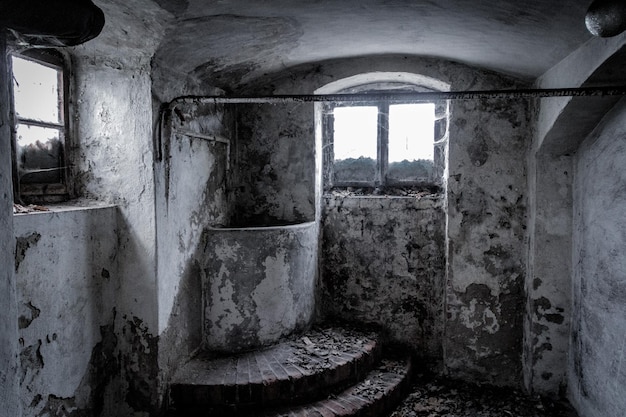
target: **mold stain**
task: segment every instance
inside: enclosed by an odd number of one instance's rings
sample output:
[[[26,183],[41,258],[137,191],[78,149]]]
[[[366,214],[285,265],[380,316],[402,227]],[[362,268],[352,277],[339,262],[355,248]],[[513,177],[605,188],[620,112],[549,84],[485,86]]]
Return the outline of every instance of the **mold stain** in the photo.
[[[41,238],[41,234],[37,233],[33,233],[29,235],[17,238],[15,256],[15,271],[17,272],[22,261],[25,259],[27,250],[31,247],[37,244]]]
[[[125,323],[122,329],[122,334],[128,350],[123,352],[121,358],[122,370],[128,382],[126,397],[126,403],[137,412],[155,412],[157,405],[157,385],[154,381],[158,381],[158,337],[151,335],[147,327],[140,318],[134,316],[130,318],[125,317]]]

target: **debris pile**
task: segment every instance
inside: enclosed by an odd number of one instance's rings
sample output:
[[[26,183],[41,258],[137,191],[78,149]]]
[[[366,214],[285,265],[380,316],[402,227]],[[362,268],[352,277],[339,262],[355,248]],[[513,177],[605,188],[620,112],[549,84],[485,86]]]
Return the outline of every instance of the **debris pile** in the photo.
[[[576,412],[566,403],[536,396],[530,396],[510,388],[502,388],[485,385],[476,385],[455,381],[446,381],[421,377],[413,386],[411,393],[390,417],[577,417]]]
[[[13,206],[13,213],[16,214],[20,214],[45,211],[51,211],[46,207],[32,204],[25,206],[18,204],[14,203]]]

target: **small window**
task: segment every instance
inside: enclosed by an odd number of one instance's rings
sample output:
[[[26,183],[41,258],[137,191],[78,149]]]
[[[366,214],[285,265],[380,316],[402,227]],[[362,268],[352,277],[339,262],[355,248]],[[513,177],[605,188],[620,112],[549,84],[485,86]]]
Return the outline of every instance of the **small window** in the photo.
[[[67,133],[67,79],[62,56],[54,51],[36,51],[12,55],[11,60],[13,79],[13,108],[15,124],[14,139],[14,181],[16,192],[16,200],[27,202],[53,202],[65,200],[68,196],[66,151]]]
[[[347,187],[378,188],[409,187],[413,189],[426,188],[431,190],[439,185],[443,171],[441,164],[443,148],[442,138],[441,114],[446,112],[447,105],[432,103],[407,103],[391,104],[383,102],[358,105],[334,105],[327,111],[325,134],[326,151],[325,189]]]

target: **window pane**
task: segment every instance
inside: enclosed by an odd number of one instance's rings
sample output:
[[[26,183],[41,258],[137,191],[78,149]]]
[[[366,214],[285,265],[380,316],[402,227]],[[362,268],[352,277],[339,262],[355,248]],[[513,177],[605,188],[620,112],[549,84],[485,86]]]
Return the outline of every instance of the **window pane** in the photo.
[[[12,58],[14,82],[14,93],[15,111],[20,118],[33,119],[53,123],[60,123],[60,118],[59,105],[60,101],[59,92],[59,85],[60,71],[56,69],[45,66],[38,63],[17,57]]]
[[[416,104],[410,104],[390,105],[389,110],[389,131],[388,160],[389,164],[387,177],[392,180],[409,181],[428,179],[432,176],[434,153],[434,127],[435,105],[431,103],[420,103]]]
[[[62,177],[63,143],[63,139],[61,133],[58,129],[44,128],[41,127],[17,124],[17,133],[18,169],[21,183],[62,183]]]
[[[378,108],[373,106],[356,106],[354,107],[335,107],[334,112],[334,176],[335,182],[373,182],[376,176],[377,144],[378,118]]]

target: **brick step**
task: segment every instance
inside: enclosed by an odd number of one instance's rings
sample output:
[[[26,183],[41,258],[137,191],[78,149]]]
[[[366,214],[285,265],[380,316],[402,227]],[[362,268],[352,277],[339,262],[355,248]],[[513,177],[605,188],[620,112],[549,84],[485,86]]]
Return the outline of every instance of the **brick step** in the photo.
[[[299,336],[287,339],[269,348],[228,357],[212,358],[207,354],[200,354],[184,365],[174,377],[170,387],[170,394],[173,406],[181,416],[243,415],[280,405],[306,403],[328,396],[360,381],[380,361],[381,349],[377,333],[357,331],[338,327],[328,327],[313,330]]]
[[[387,415],[397,406],[407,393],[410,388],[410,380],[412,368],[411,359],[408,357],[404,359],[392,360],[383,360],[378,368],[369,373],[362,381],[338,394],[316,402],[299,406],[287,407],[269,411],[264,414],[255,414],[264,417],[345,417],[349,416],[360,417],[379,417]]]

